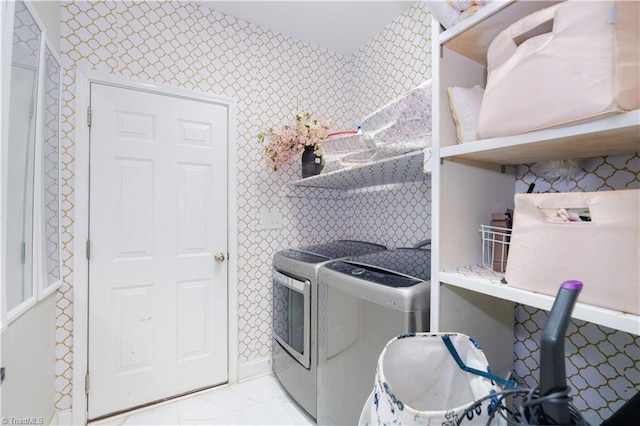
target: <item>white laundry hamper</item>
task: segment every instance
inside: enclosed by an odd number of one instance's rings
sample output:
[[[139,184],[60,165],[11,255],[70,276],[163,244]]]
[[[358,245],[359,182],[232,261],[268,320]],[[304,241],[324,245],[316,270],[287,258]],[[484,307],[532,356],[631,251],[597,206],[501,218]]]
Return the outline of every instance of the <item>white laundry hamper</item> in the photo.
[[[464,412],[478,400],[501,390],[494,381],[498,381],[510,387],[515,385],[490,374],[486,357],[475,341],[468,336],[458,333],[413,333],[399,336],[389,341],[380,355],[377,367],[374,387],[361,413],[359,425],[399,424],[406,425],[457,425],[460,418],[465,425],[486,424],[497,404],[497,398],[491,398],[479,403],[469,412]],[[494,424],[507,424],[501,416],[496,415]]]

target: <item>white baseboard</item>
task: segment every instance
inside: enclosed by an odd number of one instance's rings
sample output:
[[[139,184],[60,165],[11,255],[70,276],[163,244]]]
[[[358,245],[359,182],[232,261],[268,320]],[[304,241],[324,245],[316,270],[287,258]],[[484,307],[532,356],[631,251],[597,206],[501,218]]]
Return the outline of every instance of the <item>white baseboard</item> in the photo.
[[[238,378],[239,382],[248,380],[271,373],[272,371],[272,357],[249,361],[239,365],[239,373]]]
[[[72,413],[71,409],[66,409],[55,412],[49,424],[51,426],[72,426]]]

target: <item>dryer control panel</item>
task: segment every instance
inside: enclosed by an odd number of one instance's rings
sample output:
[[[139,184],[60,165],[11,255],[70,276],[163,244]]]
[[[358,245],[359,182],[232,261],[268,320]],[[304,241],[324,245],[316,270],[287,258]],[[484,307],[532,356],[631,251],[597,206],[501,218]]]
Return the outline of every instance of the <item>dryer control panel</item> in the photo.
[[[387,270],[378,268],[372,266],[350,262],[337,261],[326,264],[326,268],[349,275],[370,282],[395,288],[410,287],[419,283],[422,281]]]

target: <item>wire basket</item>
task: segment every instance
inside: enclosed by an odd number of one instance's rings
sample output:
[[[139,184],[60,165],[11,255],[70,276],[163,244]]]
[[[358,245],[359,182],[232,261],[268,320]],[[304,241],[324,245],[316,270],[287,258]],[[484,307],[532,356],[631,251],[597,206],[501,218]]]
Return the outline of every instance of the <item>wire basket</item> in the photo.
[[[496,226],[481,225],[480,230],[482,238],[482,266],[491,268],[495,271],[500,272],[505,272],[506,268],[511,232],[511,228],[495,227]]]

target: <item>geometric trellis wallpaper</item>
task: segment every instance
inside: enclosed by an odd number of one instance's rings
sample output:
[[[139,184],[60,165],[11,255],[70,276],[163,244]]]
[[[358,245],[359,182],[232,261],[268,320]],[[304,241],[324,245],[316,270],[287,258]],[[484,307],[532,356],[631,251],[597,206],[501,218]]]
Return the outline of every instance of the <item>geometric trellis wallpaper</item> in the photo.
[[[75,69],[80,67],[169,86],[201,91],[235,98],[237,111],[238,311],[238,345],[240,365],[269,358],[271,353],[271,258],[276,251],[289,247],[341,238],[360,238],[395,246],[403,246],[428,237],[430,219],[429,182],[402,184],[352,191],[346,194],[336,190],[288,189],[286,184],[300,177],[300,164],[288,165],[275,173],[266,169],[256,137],[265,127],[283,125],[298,109],[308,109],[320,117],[334,119],[334,130],[353,129],[366,115],[430,78],[430,17],[421,5],[414,6],[390,24],[357,53],[349,57],[283,35],[190,2],[64,2],[62,6],[61,49],[65,73],[63,77],[62,138],[63,284],[57,300],[56,363],[56,409],[71,407],[73,324],[73,247],[75,143]],[[271,210],[280,211],[285,219],[283,229],[263,230],[259,228],[259,213]]]
[[[350,58],[192,3],[191,2],[64,2],[62,9],[61,48],[65,73],[63,79],[62,171],[63,285],[57,298],[56,409],[71,407],[72,360],[73,246],[75,143],[74,129],[75,69],[80,67],[161,84],[233,97],[237,103],[238,309],[238,344],[240,365],[268,358],[271,353],[271,258],[276,251],[289,247],[328,241],[338,238],[353,238],[373,241],[393,247],[410,245],[430,236],[430,182],[408,183],[343,192],[335,190],[287,187],[288,183],[300,177],[299,163],[286,166],[274,174],[265,165],[255,136],[265,128],[287,122],[296,110],[307,109],[322,117],[334,119],[334,130],[352,129],[371,112],[430,78],[430,15],[420,3],[411,7]],[[595,382],[591,375],[590,363],[576,365],[571,378],[572,388],[580,390],[576,405],[587,408],[591,420],[608,414],[630,396],[619,393],[630,383],[638,388],[638,378],[630,374],[626,355],[638,371],[637,337],[575,321],[576,336],[593,336],[594,330],[608,337],[586,347],[579,337],[569,339],[579,353],[604,353],[617,375]],[[638,187],[639,156],[598,157],[584,162],[584,172],[568,182],[555,182],[535,165],[518,166],[517,192],[524,192],[531,181],[536,180],[536,191],[598,190]],[[514,360],[516,372],[527,381],[537,377],[535,358],[537,337],[544,312],[518,305],[515,312],[516,319]],[[280,211],[284,218],[283,229],[260,230],[259,217],[262,211]],[[588,359],[600,367],[599,358]]]
[[[605,327],[578,320],[572,320],[567,331],[565,346],[567,379],[572,391],[573,403],[591,425],[596,425],[605,420],[640,390],[640,337]],[[526,192],[529,184],[535,183],[535,192],[562,192],[640,189],[640,154],[630,154],[583,159],[573,167],[568,168],[563,165],[545,163],[521,165],[516,168],[516,192]],[[547,318],[548,312],[517,304],[515,311],[514,354],[514,370],[527,386],[536,387],[539,373],[539,337]]]
[[[605,327],[578,320],[572,320],[567,330],[565,345],[567,383],[571,390],[574,405],[591,425],[599,425],[639,391],[640,385],[640,337]],[[548,312],[527,306],[517,305],[515,327],[515,353],[514,370],[528,388],[538,386],[539,368],[539,344],[541,332],[545,324]]]

